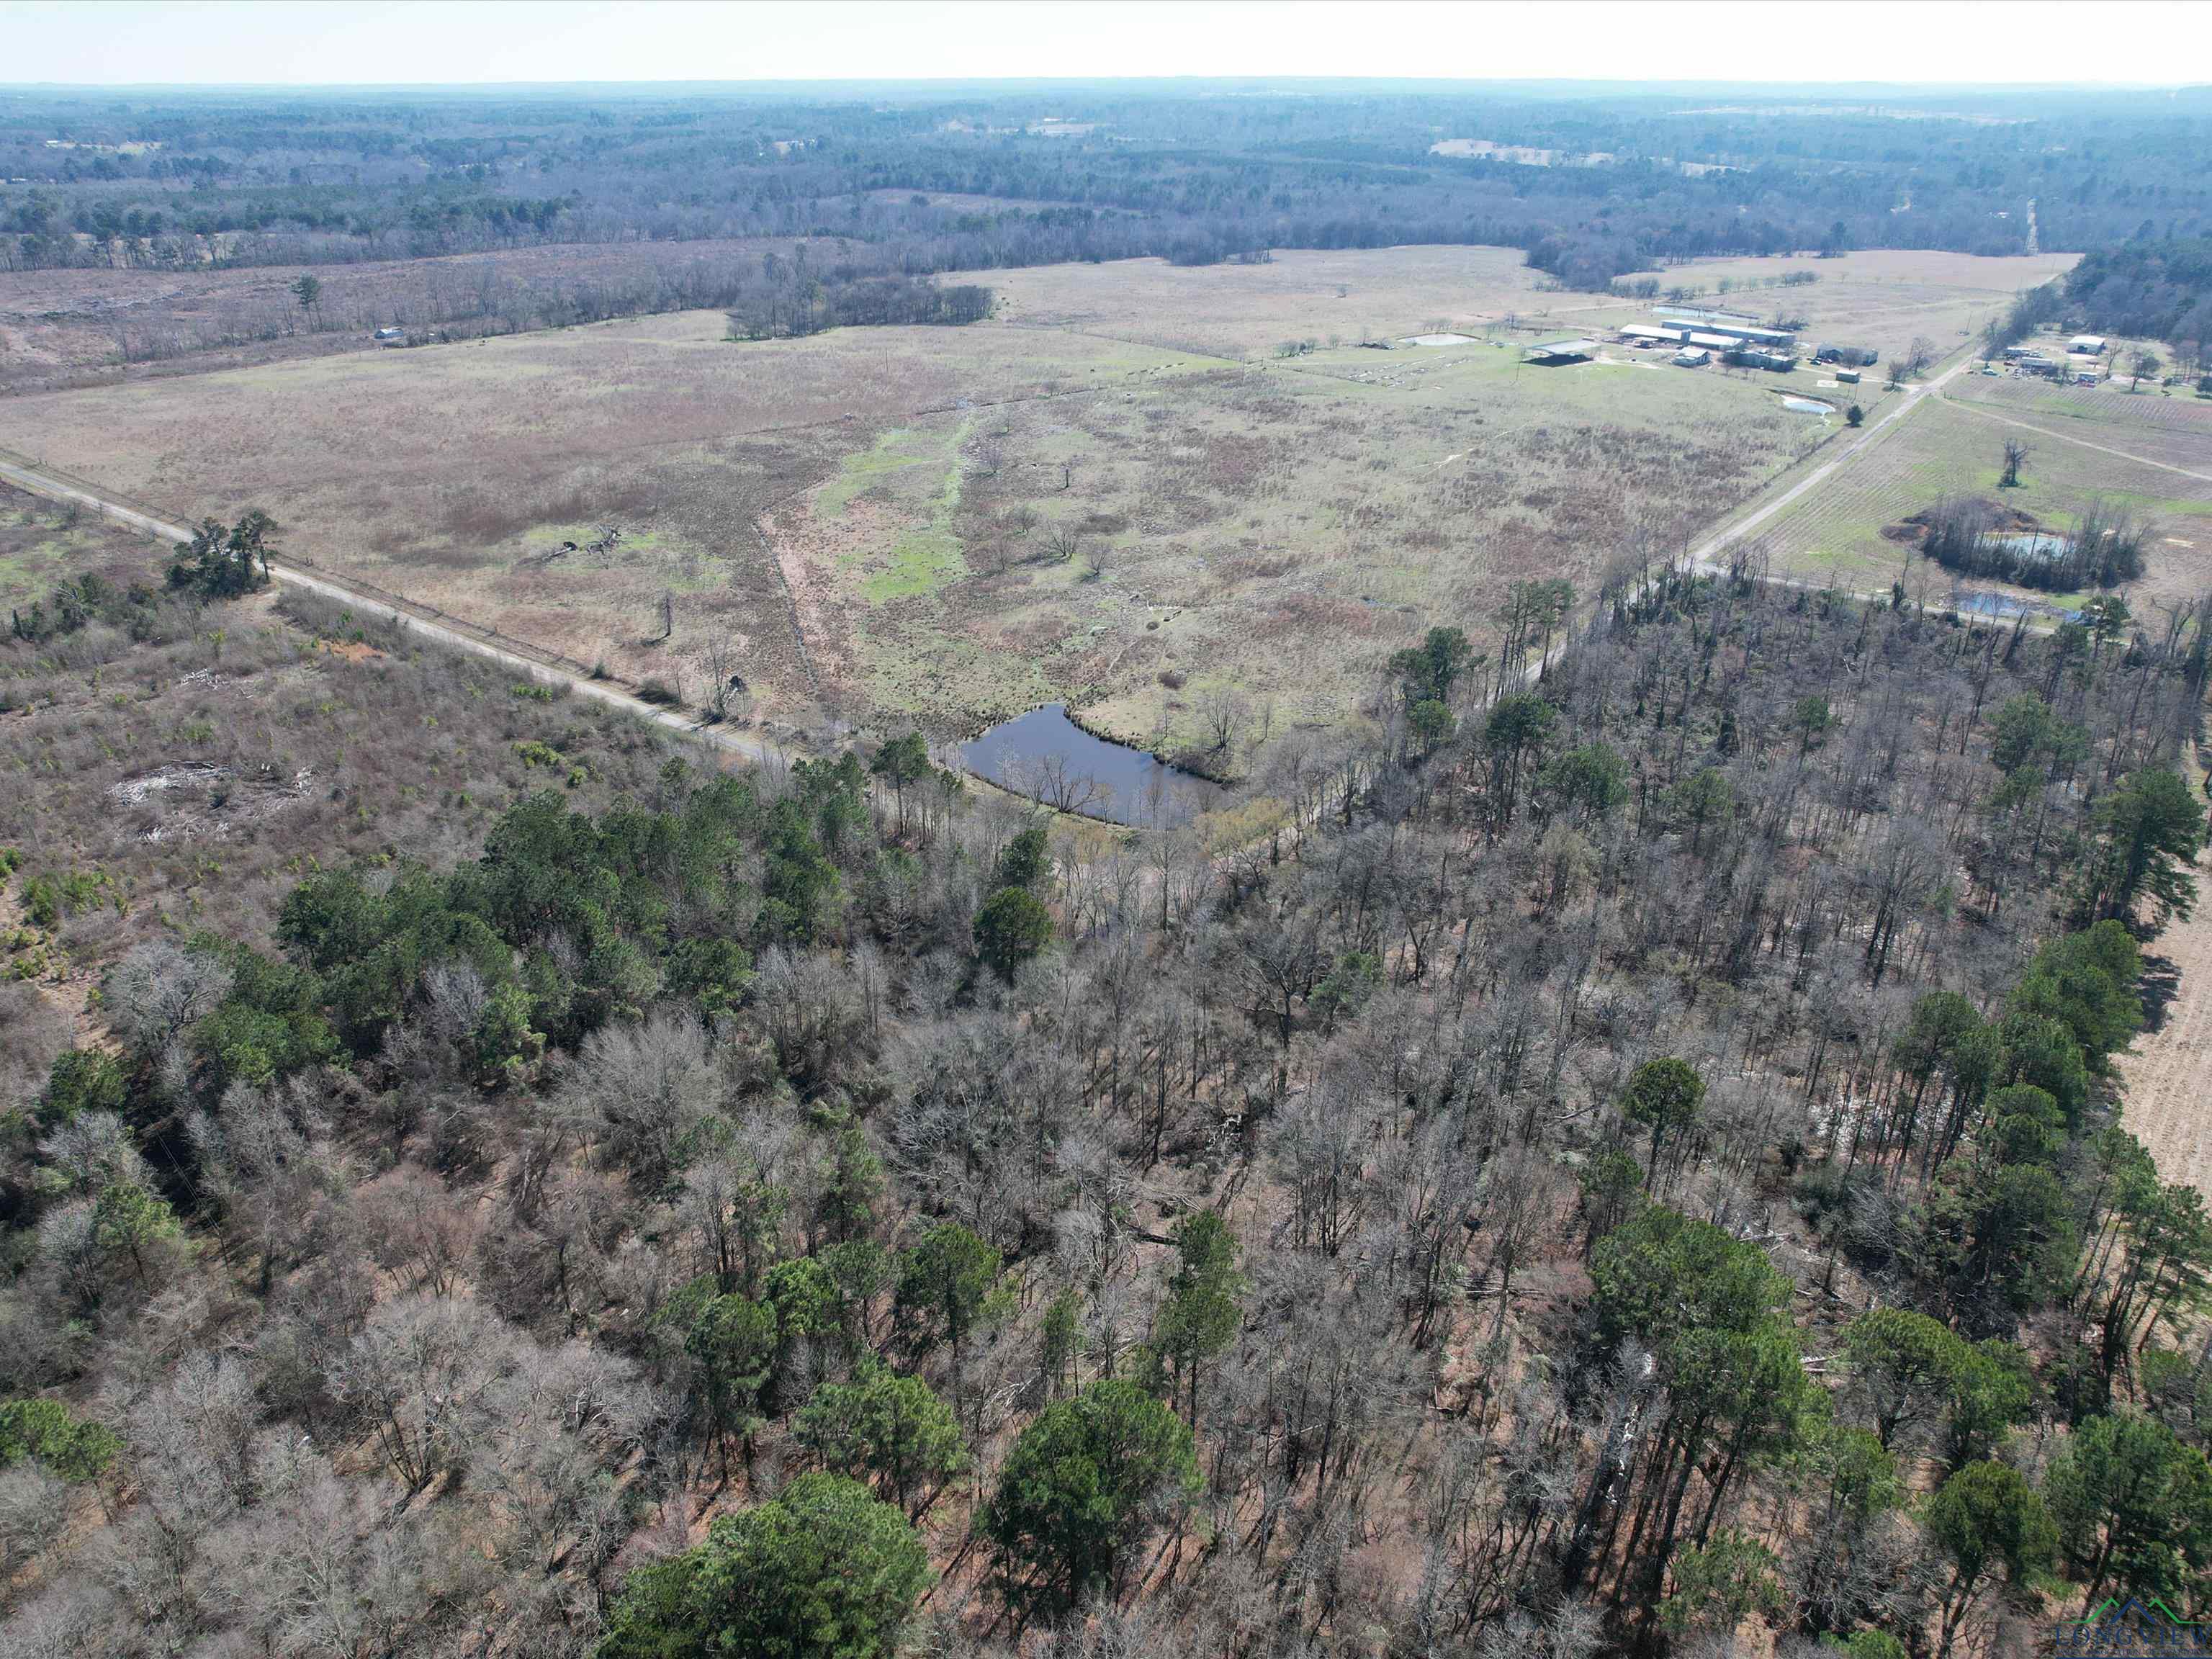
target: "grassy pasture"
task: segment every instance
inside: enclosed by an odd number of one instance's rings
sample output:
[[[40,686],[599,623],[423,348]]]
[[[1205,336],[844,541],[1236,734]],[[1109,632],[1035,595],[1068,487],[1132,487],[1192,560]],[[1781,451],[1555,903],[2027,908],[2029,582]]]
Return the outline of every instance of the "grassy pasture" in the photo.
[[[1177,267],[1158,259],[1039,267],[992,273],[998,319],[1012,325],[1074,331],[1140,342],[1170,350],[1243,362],[1267,357],[1285,342],[1386,340],[1441,328],[1474,333],[1512,314],[1535,325],[1621,307],[1602,295],[1539,290],[1540,273],[1527,268],[1518,250],[1486,247],[1411,246],[1381,250],[1277,252],[1266,264]]]
[[[1998,423],[1976,412],[1993,402],[1977,386],[1969,403],[1928,398],[1828,482],[1771,520],[1765,532],[1777,572],[1863,590],[1883,587],[1903,572],[1909,586],[1923,580],[1942,592],[1951,583],[1948,572],[1883,538],[1881,529],[1950,495],[1973,494],[1997,499],[2061,528],[2095,498],[2126,506],[2150,525],[2148,572],[2136,589],[2150,599],[2191,597],[2212,580],[2212,491],[2179,474]],[[2100,424],[2084,416],[2065,428],[2113,449],[2127,449],[2142,434],[2116,418]],[[2019,489],[1997,490],[2005,437],[2024,438],[2032,452]],[[2003,592],[2002,585],[1977,580],[1970,586]],[[2126,405],[2127,394],[2090,394]],[[2052,603],[2067,603],[2067,595],[2039,595]],[[2010,382],[1990,380],[1980,384],[1993,391]]]
[[[1297,360],[1137,379],[1093,397],[1014,406],[909,428],[848,461],[838,477],[775,512],[770,531],[787,562],[825,578],[800,599],[808,629],[861,705],[903,712],[940,731],[966,731],[1047,699],[1065,699],[1117,734],[1182,749],[1208,747],[1203,717],[1218,694],[1243,699],[1243,732],[1339,722],[1355,713],[1384,656],[1439,619],[1483,625],[1509,580],[1560,573],[1586,582],[1604,556],[1643,538],[1656,549],[1679,540],[1823,436],[1823,422],[1784,411],[1771,388],[1753,380],[1621,361],[1550,370],[1522,366],[1517,350],[1478,345],[1381,353],[1346,348]]]
[[[858,329],[797,341],[730,343],[719,313],[683,313],[398,352],[362,353],[0,400],[0,442],[187,519],[267,507],[295,555],[631,678],[661,677],[703,698],[709,647],[729,645],[759,715],[804,720],[817,710],[957,733],[1054,696],[1121,735],[1194,746],[1220,693],[1245,700],[1244,727],[1340,721],[1355,712],[1384,655],[1438,620],[1483,629],[1506,582],[1527,575],[1589,576],[1621,549],[1684,544],[1838,426],[1783,410],[1774,392],[1819,377],[1672,369],[1651,355],[1609,349],[1601,362],[1553,370],[1522,367],[1516,344],[1542,333],[1600,331],[1644,310],[1605,297],[1544,292],[1509,249],[1410,248],[1279,256],[1267,264],[1181,269],[1155,260],[1000,272],[1000,315],[969,329]],[[1857,256],[1815,264],[1821,283],[1759,292],[1799,307],[1889,306],[1903,333],[1933,332],[1925,314],[1984,310],[2044,271],[2036,262]],[[1464,345],[1368,350],[1356,343],[1440,330],[1496,336]],[[1319,342],[1310,353],[1279,358],[1282,341]]]
[[[2014,375],[1996,379],[1971,374],[1954,381],[1946,392],[1960,400],[2043,429],[2062,442],[2067,436],[2121,450],[2134,457],[2212,476],[2212,402],[2179,391],[2171,395],[2148,388],[2139,394],[2106,385],[2086,388]],[[2021,434],[2032,446],[2045,441],[2030,434]],[[2177,478],[2177,485],[2186,487],[2188,480]]]

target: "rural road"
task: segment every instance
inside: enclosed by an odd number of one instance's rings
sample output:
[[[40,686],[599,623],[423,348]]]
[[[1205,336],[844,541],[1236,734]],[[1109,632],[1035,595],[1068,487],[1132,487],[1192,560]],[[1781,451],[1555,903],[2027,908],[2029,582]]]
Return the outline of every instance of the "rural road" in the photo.
[[[1692,565],[1708,571],[1714,568],[1714,557],[1723,547],[1750,533],[1826,481],[1928,395],[1940,392],[1941,387],[1972,365],[1970,355],[1932,380],[1906,387],[1896,404],[1867,427],[1832,459],[1820,465],[1780,495],[1720,530],[1691,550]]]
[[[758,736],[697,724],[682,714],[648,702],[621,687],[474,635],[449,617],[442,622],[404,605],[375,596],[341,579],[305,571],[282,561],[271,561],[268,568],[276,582],[343,603],[356,612],[392,623],[422,638],[493,660],[543,683],[565,684],[574,696],[589,697],[665,729],[757,763],[798,759],[795,753]],[[169,543],[189,541],[191,531],[0,456],[0,479],[33,494],[87,507],[125,526]]]

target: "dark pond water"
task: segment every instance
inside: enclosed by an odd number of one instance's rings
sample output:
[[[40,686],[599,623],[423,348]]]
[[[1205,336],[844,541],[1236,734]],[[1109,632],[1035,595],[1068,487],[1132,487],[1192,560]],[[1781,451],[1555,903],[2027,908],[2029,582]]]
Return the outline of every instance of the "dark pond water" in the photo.
[[[1092,736],[1070,721],[1063,704],[1049,704],[993,727],[962,747],[962,758],[969,769],[994,783],[1052,807],[1126,824],[1153,824],[1183,821],[1218,802],[1224,793],[1216,784],[1164,763],[1146,752]]]
[[[2017,556],[2044,560],[2056,560],[2071,551],[2071,538],[2063,534],[2039,531],[1998,534],[1991,538],[1996,545]]]

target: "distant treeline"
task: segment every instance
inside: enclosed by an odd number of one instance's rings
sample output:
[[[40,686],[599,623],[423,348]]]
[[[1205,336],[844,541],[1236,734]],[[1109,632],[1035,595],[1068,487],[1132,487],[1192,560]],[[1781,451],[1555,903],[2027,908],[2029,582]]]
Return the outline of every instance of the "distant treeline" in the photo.
[[[811,334],[843,325],[960,325],[981,320],[989,314],[994,294],[988,287],[969,284],[940,286],[927,279],[896,276],[818,278],[769,255],[758,282],[744,282],[728,312],[733,337],[757,339]]]
[[[2205,100],[2192,94],[2149,104],[2110,95],[1902,94],[1877,109],[1809,102],[1717,111],[1680,95],[1534,96],[1486,89],[1290,94],[1247,87],[1232,96],[1111,83],[1069,88],[768,97],[719,92],[362,98],[245,93],[0,94],[0,178],[22,181],[0,186],[0,266],[354,262],[565,243],[834,237],[883,247],[902,275],[1149,255],[1191,264],[1252,256],[1268,247],[1351,248],[1423,242],[1514,246],[1564,284],[1601,289],[1614,276],[1700,257],[1904,246],[2000,255],[2023,252],[2032,198],[2043,248],[2096,248],[2132,235],[2199,236],[2212,229],[2212,184],[2197,162],[2212,135]],[[1522,158],[1431,154],[1439,134],[1526,148]]]

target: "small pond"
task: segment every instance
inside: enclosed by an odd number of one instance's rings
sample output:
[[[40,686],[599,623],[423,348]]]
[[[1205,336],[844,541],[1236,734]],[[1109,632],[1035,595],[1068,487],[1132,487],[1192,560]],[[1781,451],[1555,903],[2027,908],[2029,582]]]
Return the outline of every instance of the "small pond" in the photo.
[[[2016,556],[2045,560],[2057,560],[2071,551],[2071,538],[2055,532],[2037,531],[1996,534],[1990,538],[1994,545]]]
[[[1398,343],[1402,345],[1419,346],[1448,346],[1478,343],[1476,337],[1458,332],[1446,331],[1426,333],[1401,337]]]
[[[1825,416],[1834,413],[1833,405],[1820,401],[1791,395],[1784,395],[1782,401],[1785,408],[1795,412],[1812,414]]]
[[[1218,785],[1161,762],[1146,751],[1097,738],[1073,724],[1061,703],[1042,707],[991,728],[961,747],[962,760],[972,772],[1005,788],[1038,799],[1042,805],[1125,824],[1148,824],[1183,821],[1218,802],[1224,793]]]

